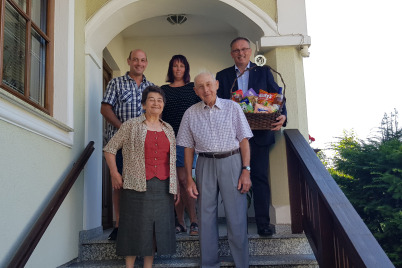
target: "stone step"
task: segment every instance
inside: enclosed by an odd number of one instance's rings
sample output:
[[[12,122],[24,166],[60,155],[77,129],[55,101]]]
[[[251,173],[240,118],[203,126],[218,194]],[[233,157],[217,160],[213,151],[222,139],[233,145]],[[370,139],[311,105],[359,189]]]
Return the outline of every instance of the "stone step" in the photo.
[[[250,256],[250,267],[255,268],[308,268],[318,268],[318,265],[313,254],[299,254],[295,255],[280,255],[258,256]],[[125,264],[124,259],[116,259],[112,260],[95,260],[80,262],[73,262],[64,266],[58,267],[61,268],[73,267],[78,268],[124,268]],[[199,258],[194,257],[192,258],[155,258],[153,267],[167,268],[192,267],[199,267]],[[220,258],[220,267],[235,267],[232,257],[225,256]],[[143,262],[141,258],[137,258],[135,267],[142,267]]]
[[[317,268],[318,266],[307,239],[304,235],[296,234],[291,234],[290,225],[274,225],[275,233],[272,237],[260,237],[257,233],[255,223],[249,221],[248,230],[250,261],[250,267],[256,267],[260,268],[267,267],[285,268],[285,267],[308,268]],[[79,257],[69,263],[58,268],[75,267],[83,267],[87,268],[96,267],[108,267],[112,268],[125,267],[124,258],[115,254],[115,242],[106,239],[112,230],[103,230],[99,228],[90,232],[84,231],[80,234],[80,239],[81,243]],[[178,234],[176,237],[176,253],[171,256],[159,256],[156,254],[153,267],[199,267],[199,258],[200,254],[198,236],[190,236],[187,234]],[[234,267],[234,263],[230,251],[227,239],[226,223],[219,223],[219,251],[221,267]],[[142,258],[138,258],[135,267],[142,267]]]
[[[304,235],[296,234],[291,234],[288,230],[282,231],[278,230],[276,232],[272,237],[264,238],[255,233],[249,231],[249,251],[251,256],[287,255],[307,254],[313,254],[307,239]],[[107,236],[111,232],[108,230],[101,235],[95,238],[82,241],[78,261],[88,261],[122,259],[122,257],[117,256],[115,252],[115,242],[107,240]],[[198,236],[190,236],[186,234],[180,234],[176,236],[176,254],[167,257],[176,258],[198,258],[200,255]],[[223,257],[231,255],[227,237],[224,232],[220,232],[219,247],[219,255]],[[165,256],[160,256],[155,258],[157,259]]]

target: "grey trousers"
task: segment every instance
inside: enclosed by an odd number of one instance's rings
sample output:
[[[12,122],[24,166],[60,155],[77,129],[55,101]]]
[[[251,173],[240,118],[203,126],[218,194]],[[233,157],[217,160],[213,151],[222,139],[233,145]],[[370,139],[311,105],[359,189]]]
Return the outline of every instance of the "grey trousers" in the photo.
[[[246,194],[242,194],[237,190],[238,180],[240,176],[242,163],[240,153],[226,158],[218,159],[199,157],[195,169],[197,186],[199,194],[198,199],[198,205],[199,235],[201,250],[201,267],[206,268],[220,268],[219,260],[218,243],[219,236],[217,220],[218,216],[218,194],[221,193],[225,212],[230,250],[237,268],[244,268],[249,267],[249,252],[247,230],[247,199]]]

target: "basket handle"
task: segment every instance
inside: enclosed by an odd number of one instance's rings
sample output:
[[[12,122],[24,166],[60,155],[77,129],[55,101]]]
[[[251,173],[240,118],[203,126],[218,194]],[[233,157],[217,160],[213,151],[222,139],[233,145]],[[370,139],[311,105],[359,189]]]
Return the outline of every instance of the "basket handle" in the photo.
[[[283,91],[282,93],[283,97],[283,101],[279,109],[279,112],[282,112],[282,107],[285,105],[286,99],[285,95],[286,85],[282,76],[280,73],[268,65],[263,65],[259,67],[265,68],[269,68],[271,72],[272,71],[279,75],[282,83],[283,83]],[[257,65],[254,66],[243,71],[234,81],[230,90],[230,96],[232,96],[233,91],[232,91],[238,78],[242,76],[246,71],[249,71],[259,66]]]
[[[284,97],[285,95],[286,85],[283,78],[281,74],[274,69],[268,65],[263,65],[259,67],[268,68],[272,71],[279,75],[282,83],[283,83],[283,91],[282,93]],[[250,71],[255,68],[259,66],[257,65],[254,66],[243,71],[234,81],[230,90],[230,95],[232,95],[233,91],[232,91],[238,78],[242,76],[245,72]]]

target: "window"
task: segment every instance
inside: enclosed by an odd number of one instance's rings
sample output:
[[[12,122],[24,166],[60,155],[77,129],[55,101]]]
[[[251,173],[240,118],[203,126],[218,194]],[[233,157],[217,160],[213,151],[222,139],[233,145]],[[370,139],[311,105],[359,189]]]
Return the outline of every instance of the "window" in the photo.
[[[37,108],[51,115],[53,107],[53,19],[54,0],[0,0],[1,5],[0,8],[1,21],[0,36],[0,87]]]

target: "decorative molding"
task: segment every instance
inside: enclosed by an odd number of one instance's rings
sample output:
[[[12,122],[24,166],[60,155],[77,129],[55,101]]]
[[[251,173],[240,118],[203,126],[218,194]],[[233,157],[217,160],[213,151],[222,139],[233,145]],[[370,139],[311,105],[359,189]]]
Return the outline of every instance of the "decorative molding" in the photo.
[[[308,36],[300,34],[295,34],[293,35],[271,36],[265,36],[261,38],[260,44],[260,48],[263,52],[264,51],[274,48],[288,46],[295,46],[299,47],[305,45],[310,46],[311,42],[311,40],[310,36]]]
[[[102,55],[98,55],[88,44],[86,44],[85,49],[85,55],[88,55],[100,70],[104,69],[103,68],[103,64],[102,59],[103,61],[103,57]]]
[[[4,121],[34,133],[71,148],[73,144],[73,137],[72,133],[74,129],[59,121],[54,118],[5,91],[0,89],[0,120]]]

